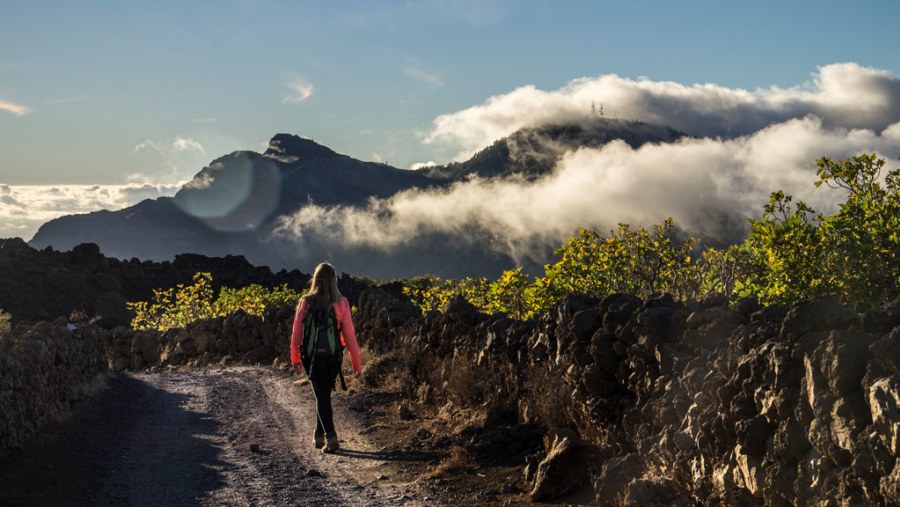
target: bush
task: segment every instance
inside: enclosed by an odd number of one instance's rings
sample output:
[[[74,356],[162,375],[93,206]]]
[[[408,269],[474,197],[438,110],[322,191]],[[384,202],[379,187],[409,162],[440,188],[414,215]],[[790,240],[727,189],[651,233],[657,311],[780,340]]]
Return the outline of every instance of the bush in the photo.
[[[826,185],[847,192],[847,197],[835,214],[827,216],[819,214],[802,202],[792,205],[792,197],[780,191],[773,193],[761,220],[751,220],[751,232],[746,242],[753,264],[745,292],[767,302],[793,302],[815,295],[830,295],[860,311],[874,307],[897,296],[900,279],[900,171],[896,169],[887,174],[882,185],[879,178],[885,162],[871,153],[836,162],[829,158],[819,159],[816,186]]]
[[[131,323],[132,328],[140,330],[154,329],[161,331],[174,328],[182,328],[194,321],[228,315],[239,310],[262,318],[266,309],[297,304],[300,294],[285,285],[272,289],[268,289],[257,284],[238,289],[225,287],[221,288],[218,297],[213,301],[212,277],[210,273],[201,272],[194,275],[192,285],[178,284],[175,288],[163,289],[154,289],[152,301],[129,302],[127,307],[136,314]]]

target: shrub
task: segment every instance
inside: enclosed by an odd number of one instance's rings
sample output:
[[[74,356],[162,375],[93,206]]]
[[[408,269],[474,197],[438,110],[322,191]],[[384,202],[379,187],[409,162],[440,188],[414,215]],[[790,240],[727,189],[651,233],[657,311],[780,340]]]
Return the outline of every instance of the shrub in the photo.
[[[296,304],[301,295],[285,285],[270,290],[257,284],[238,289],[224,287],[220,289],[218,297],[213,301],[212,277],[210,273],[201,272],[193,275],[193,285],[178,284],[175,288],[163,289],[154,289],[151,301],[130,302],[127,307],[136,314],[131,323],[132,328],[141,330],[148,329],[164,330],[184,327],[188,324],[197,320],[213,318],[227,315],[239,310],[255,316],[263,316],[266,310],[270,308]]]

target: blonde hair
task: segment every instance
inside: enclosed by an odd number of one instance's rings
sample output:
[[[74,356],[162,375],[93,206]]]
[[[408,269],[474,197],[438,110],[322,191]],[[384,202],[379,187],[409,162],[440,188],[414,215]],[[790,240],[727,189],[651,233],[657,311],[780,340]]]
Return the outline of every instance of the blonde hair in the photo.
[[[336,272],[334,266],[328,263],[324,262],[317,265],[310,281],[310,287],[308,291],[302,298],[310,304],[314,306],[325,307],[341,300],[342,296],[338,289]]]

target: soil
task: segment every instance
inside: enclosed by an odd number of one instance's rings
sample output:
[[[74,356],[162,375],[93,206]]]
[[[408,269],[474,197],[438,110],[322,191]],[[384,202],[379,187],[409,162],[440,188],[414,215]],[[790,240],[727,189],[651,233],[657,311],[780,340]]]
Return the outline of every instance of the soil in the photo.
[[[475,419],[465,424],[468,414],[409,409],[400,392],[371,388],[349,378],[350,391],[337,393],[333,404],[342,449],[325,455],[311,445],[315,413],[312,392],[305,380],[275,368],[229,366],[110,375],[102,392],[74,407],[64,420],[51,423],[33,444],[0,463],[0,504],[5,505],[413,505],[510,505],[527,503],[520,456],[492,462],[477,459],[466,445],[478,437],[489,451],[493,443],[520,455],[533,447],[533,438],[528,445],[484,436]]]

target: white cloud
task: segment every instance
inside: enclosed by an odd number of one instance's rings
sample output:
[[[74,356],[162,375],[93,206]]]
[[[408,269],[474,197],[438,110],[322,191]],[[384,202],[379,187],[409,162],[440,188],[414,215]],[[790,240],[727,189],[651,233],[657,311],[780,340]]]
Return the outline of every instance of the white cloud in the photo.
[[[663,124],[696,136],[732,137],[750,134],[772,124],[812,114],[819,116],[827,127],[862,128],[880,131],[900,119],[900,77],[885,71],[860,66],[854,63],[828,65],[818,69],[810,83],[790,88],[773,87],[752,91],[728,88],[713,84],[684,85],[679,83],[624,78],[614,74],[574,80],[557,90],[545,91],[532,86],[523,86],[508,93],[491,97],[482,104],[436,118],[429,133],[423,139],[428,144],[443,147],[457,160],[464,160],[494,141],[524,127],[560,122],[576,121],[595,114],[591,105],[602,106],[605,116]]]
[[[439,88],[443,86],[443,80],[439,74],[434,72],[430,72],[422,68],[418,62],[414,61],[403,67],[403,71],[406,76],[427,86],[433,89]]]
[[[40,226],[46,222],[64,215],[88,213],[102,209],[117,210],[137,203],[145,199],[173,195],[181,186],[174,185],[143,183],[131,183],[123,185],[68,185],[64,186],[18,185],[3,185],[0,189],[0,238],[16,236],[29,240]]]
[[[127,178],[130,184],[173,185],[180,185],[190,180],[203,165],[208,161],[207,150],[200,141],[190,138],[176,136],[175,138],[163,141],[157,141],[149,139],[142,141],[134,146],[135,153],[144,153],[160,157],[161,165],[158,171],[145,174],[131,174]]]
[[[674,216],[677,224],[708,239],[738,241],[746,229],[746,217],[758,216],[771,191],[783,189],[823,211],[831,210],[841,197],[839,191],[814,187],[816,159],[823,156],[844,158],[862,151],[875,151],[894,161],[900,153],[900,122],[890,126],[881,136],[872,130],[827,128],[820,119],[811,116],[775,124],[753,134],[732,139],[687,139],[671,144],[648,144],[636,149],[616,140],[600,149],[580,149],[565,155],[552,174],[536,181],[514,180],[469,180],[445,189],[407,191],[385,200],[372,200],[365,209],[338,207],[305,206],[292,216],[282,217],[278,234],[300,238],[310,232],[332,238],[335,244],[374,246],[388,250],[413,242],[432,232],[453,235],[460,241],[489,238],[485,247],[507,253],[520,260],[537,256],[548,247],[555,246],[581,226],[607,231],[620,222],[651,226],[668,216]]]
[[[205,149],[199,141],[189,138],[185,138],[178,136],[172,141],[159,142],[147,139],[135,145],[134,151],[139,152],[148,149],[156,151],[162,154],[194,150],[201,153],[205,153]]]
[[[282,103],[287,104],[299,103],[308,100],[313,94],[314,90],[314,86],[310,83],[298,78],[288,85],[286,86],[291,90],[291,94],[286,96],[282,99]]]
[[[197,141],[193,139],[177,137],[172,144],[173,148],[178,151],[196,150],[202,153],[205,153],[203,146]]]
[[[185,184],[185,188],[196,190],[204,189],[210,187],[214,180],[214,177],[210,173],[206,172],[201,172],[196,175],[192,180]]]
[[[410,167],[411,170],[416,170],[421,169],[427,167],[433,167],[438,165],[436,162],[432,161],[429,161],[425,162],[421,162],[413,163]]]
[[[6,101],[0,99],[0,111],[6,111],[20,117],[25,115],[31,112],[31,109],[25,106]]]

